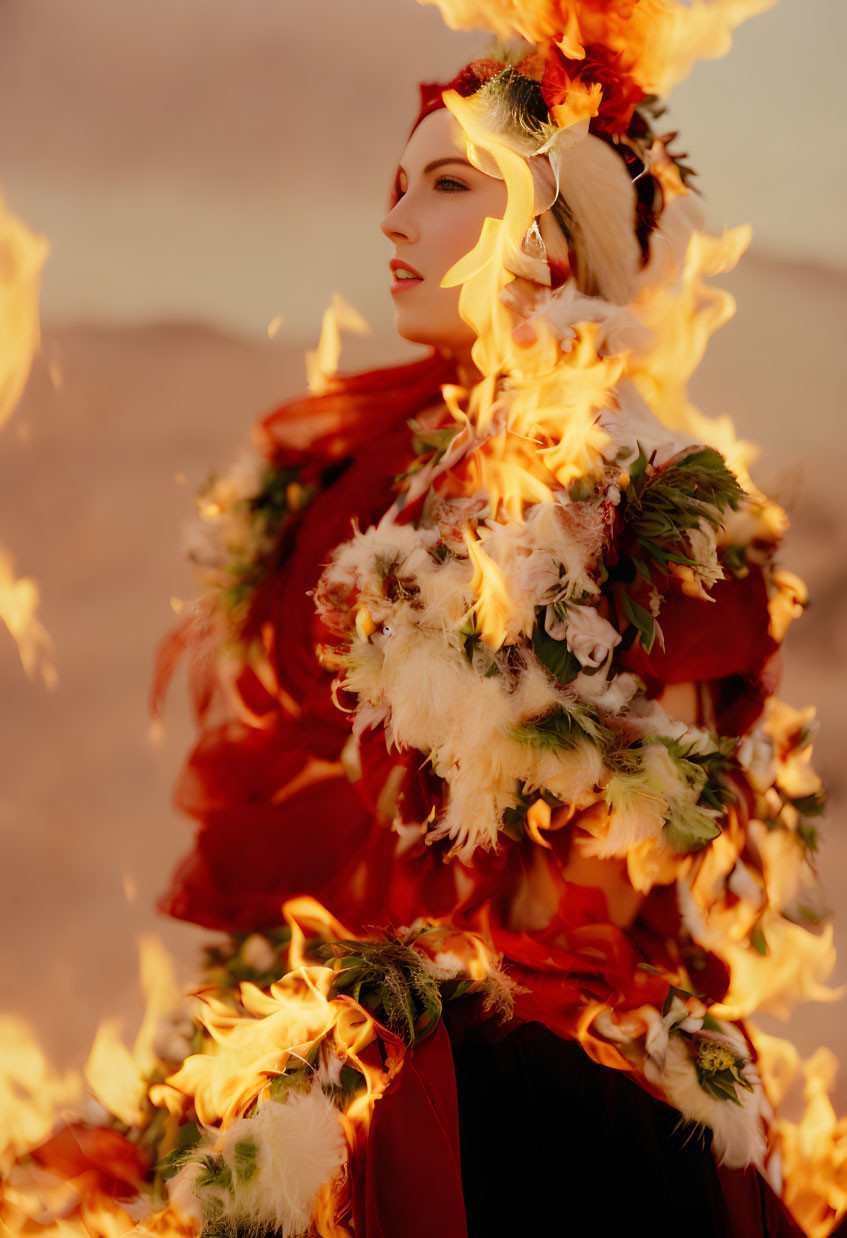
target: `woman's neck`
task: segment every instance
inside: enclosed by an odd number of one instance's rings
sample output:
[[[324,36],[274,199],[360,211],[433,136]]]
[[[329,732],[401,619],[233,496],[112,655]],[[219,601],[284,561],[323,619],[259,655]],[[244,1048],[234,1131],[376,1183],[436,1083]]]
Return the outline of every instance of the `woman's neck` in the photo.
[[[447,350],[445,354],[450,357],[456,369],[457,383],[461,386],[469,389],[475,385],[482,379],[483,375],[474,362],[472,356],[472,343],[460,348]]]

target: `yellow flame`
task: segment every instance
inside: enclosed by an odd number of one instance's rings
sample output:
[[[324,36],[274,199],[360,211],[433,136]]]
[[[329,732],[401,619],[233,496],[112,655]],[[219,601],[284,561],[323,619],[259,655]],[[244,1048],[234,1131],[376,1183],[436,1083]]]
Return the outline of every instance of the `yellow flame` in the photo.
[[[365,1078],[365,1090],[346,1110],[349,1121],[367,1123],[374,1101],[381,1095],[398,1063],[380,1070],[363,1061],[360,1054],[375,1039],[375,1020],[351,999],[330,997],[336,974],[333,968],[304,963],[305,924],[332,938],[350,938],[350,933],[313,899],[299,899],[285,905],[284,914],[292,929],[290,962],[293,968],[267,991],[243,982],[239,989],[241,1010],[211,994],[200,995],[202,1003],[197,1016],[213,1041],[202,1053],[191,1055],[165,1082],[150,1089],[151,1101],[179,1114],[190,1100],[204,1125],[228,1124],[266,1094],[270,1081],[292,1064],[305,1062],[316,1047],[324,1043],[338,1056],[354,1065]]]
[[[499,649],[505,640],[508,618],[513,608],[511,597],[501,570],[486,553],[470,524],[464,527],[464,538],[473,568],[471,590],[477,600],[474,607],[479,634],[484,643],[494,650]]]
[[[750,445],[737,440],[729,417],[708,419],[688,401],[687,383],[701,361],[710,337],[735,314],[735,300],[729,293],[704,283],[708,277],[733,269],[748,246],[751,234],[748,225],[726,231],[720,238],[697,232],[690,238],[680,282],[649,287],[637,297],[633,308],[652,335],[651,347],[627,359],[627,371],[659,420],[670,429],[689,431],[697,440],[718,448],[743,481],[755,451]]]
[[[346,302],[336,291],[332,296],[331,305],[324,311],[321,333],[317,349],[306,353],[306,367],[308,387],[315,394],[320,394],[330,388],[332,377],[337,373],[341,349],[341,330],[349,330],[361,335],[369,334],[370,328],[362,315]]]
[[[160,1062],[154,1047],[155,1038],[161,1019],[176,1007],[179,997],[172,961],[162,943],[154,936],[144,936],[140,943],[140,965],[142,990],[146,1000],[143,1021],[131,1051],[121,1040],[119,1020],[105,1020],[98,1029],[85,1068],[85,1077],[92,1091],[105,1108],[130,1127],[143,1120],[148,1078]]]
[[[837,1069],[837,1060],[827,1048],[820,1048],[807,1059],[802,1061],[796,1048],[789,1042],[765,1033],[753,1025],[747,1025],[758,1058],[757,1065],[770,1101],[778,1108],[793,1087],[802,1081],[804,1111],[797,1123],[779,1115],[773,1125],[784,1178],[783,1199],[809,1238],[826,1238],[847,1213],[847,1118],[838,1119],[829,1098]]]
[[[0,355],[0,428],[5,423],[23,391],[40,338],[38,307],[40,273],[47,253],[47,241],[30,233],[21,221],[11,214],[0,196],[0,340],[4,341]]]
[[[40,676],[48,688],[54,688],[58,681],[58,674],[52,660],[53,644],[48,632],[36,616],[39,600],[38,586],[31,578],[15,578],[12,559],[0,546],[0,616],[16,643],[23,668],[30,678]]]
[[[444,288],[462,284],[459,305],[461,316],[478,333],[472,352],[474,363],[484,376],[496,375],[517,350],[511,338],[512,318],[499,297],[501,290],[514,279],[513,270],[521,265],[522,241],[533,221],[535,193],[532,176],[525,159],[496,138],[486,126],[483,114],[473,100],[460,97],[454,90],[444,94],[445,104],[461,125],[469,145],[468,152],[471,162],[475,161],[474,148],[479,147],[494,161],[505,181],[507,189],[507,206],[502,220],[486,218],[477,245],[448,271],[441,282]]]
[[[0,1176],[6,1172],[16,1156],[23,1154],[42,1141],[50,1134],[59,1110],[78,1101],[81,1095],[81,1079],[77,1072],[58,1073],[51,1066],[27,1025],[13,1016],[1,1016],[0,1021]]]
[[[146,1092],[145,1082],[131,1053],[120,1037],[120,1021],[116,1019],[105,1020],[98,1028],[85,1068],[86,1081],[97,1099],[113,1114],[128,1126],[139,1124],[143,1117],[143,1103]]]
[[[747,19],[772,7],[776,0],[655,0],[650,4],[598,4],[585,0],[418,0],[424,4],[437,4],[448,27],[458,30],[487,29],[503,40],[517,36],[533,43],[555,40],[568,57],[582,59],[587,46],[601,43],[615,53],[646,93],[663,94],[687,76],[696,60],[721,57],[730,50],[733,30]]]

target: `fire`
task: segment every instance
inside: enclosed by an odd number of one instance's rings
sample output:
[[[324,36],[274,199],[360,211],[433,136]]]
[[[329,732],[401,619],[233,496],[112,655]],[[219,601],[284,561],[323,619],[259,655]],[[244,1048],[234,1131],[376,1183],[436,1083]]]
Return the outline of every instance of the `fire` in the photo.
[[[38,304],[40,271],[47,253],[47,241],[34,235],[8,211],[0,196],[0,338],[3,342],[0,358],[0,429],[6,423],[23,392],[40,339]],[[0,617],[16,641],[23,668],[30,677],[40,676],[48,687],[55,687],[58,677],[52,661],[52,642],[45,628],[36,617],[39,595],[35,582],[27,578],[16,578],[11,557],[0,546]]]
[[[23,223],[11,214],[0,196],[0,337],[3,341],[3,349],[0,355],[0,428],[6,422],[22,394],[40,338],[38,299],[40,272],[47,254],[47,244],[45,240],[32,234]]]
[[[477,623],[482,640],[493,650],[500,648],[506,636],[506,619],[510,610],[510,600],[502,572],[486,553],[480,540],[468,524],[464,531],[464,538],[473,568],[473,575],[470,587],[477,599],[476,612]]]
[[[711,3],[686,4],[681,0],[658,0],[650,4],[620,4],[610,0],[474,0],[418,0],[424,4],[437,4],[448,27],[458,30],[487,29],[503,40],[518,36],[532,43],[557,42],[567,57],[583,59],[587,47],[601,42],[612,50],[646,93],[666,94],[671,87],[687,76],[695,60],[721,57],[730,50],[732,31],[744,21],[773,6],[777,0],[715,0]]]
[[[179,995],[172,962],[160,941],[153,936],[143,937],[140,946],[140,963],[142,990],[147,1000],[142,1024],[131,1050],[126,1047],[120,1037],[120,1024],[118,1020],[106,1020],[98,1029],[85,1069],[85,1078],[92,1092],[108,1111],[130,1127],[143,1121],[148,1079],[160,1063],[154,1043],[160,1022],[177,1004]]]
[[[16,578],[11,557],[0,546],[0,617],[16,642],[22,665],[27,675],[33,678],[40,676],[48,688],[54,688],[58,681],[58,674],[52,660],[53,642],[46,629],[37,617],[39,594],[37,584],[31,578]]]
[[[360,1054],[375,1038],[375,1021],[359,1007],[345,999],[332,1000],[331,993],[336,973],[332,967],[311,965],[305,961],[305,925],[331,939],[347,940],[353,936],[314,900],[305,898],[286,903],[283,914],[292,931],[290,954],[292,969],[266,992],[247,982],[238,990],[242,1012],[234,1011],[231,1003],[210,994],[198,994],[201,1004],[196,1016],[214,1043],[203,1052],[189,1056],[180,1069],[150,1091],[151,1101],[176,1113],[190,1100],[204,1125],[226,1124],[245,1113],[256,1101],[267,1095],[270,1082],[293,1063],[308,1061],[310,1053],[322,1044],[342,1058],[351,1061],[365,1078],[367,1088],[347,1113],[350,1120],[367,1121],[374,1102],[386,1087],[390,1075],[366,1064]]]
[[[701,361],[710,337],[735,314],[735,300],[729,293],[705,284],[707,278],[733,269],[749,245],[751,232],[747,226],[726,231],[722,237],[710,237],[698,232],[690,239],[680,280],[669,286],[658,279],[654,283],[649,266],[643,275],[643,283],[635,302],[635,311],[653,338],[649,349],[637,351],[628,359],[627,372],[660,420],[671,429],[684,429],[718,449],[744,481],[754,452],[750,445],[737,442],[730,418],[708,419],[692,406],[687,395],[687,383]]]
[[[25,1024],[15,1017],[5,1016],[0,1019],[0,1175],[5,1176],[15,1159],[29,1151],[49,1134],[54,1124],[56,1112],[78,1103],[81,1093],[81,1079],[75,1071],[59,1075],[52,1067]]]
[[[10,1019],[0,1024],[0,1047],[8,1070],[0,1082],[1,1166],[0,1233],[45,1234],[50,1238],[115,1238],[128,1233],[197,1238],[199,1223],[179,1191],[169,1203],[160,1174],[161,1158],[179,1146],[180,1133],[200,1131],[204,1141],[197,1155],[213,1161],[244,1117],[270,1101],[286,1105],[285,1081],[300,1078],[311,1096],[338,1082],[345,1067],[361,1080],[336,1113],[338,1135],[352,1149],[367,1131],[375,1106],[402,1065],[408,1043],[337,986],[345,971],[345,954],[327,954],[327,963],[315,963],[315,942],[342,943],[355,950],[358,939],[314,899],[300,898],[285,904],[282,912],[291,934],[285,954],[287,971],[271,984],[223,981],[210,971],[207,985],[191,998],[180,995],[169,958],[158,941],[144,940],[141,952],[142,981],[147,1001],[143,1023],[131,1050],[122,1045],[113,1022],[99,1029],[86,1069],[86,1080],[99,1105],[86,1100],[78,1075],[55,1076],[25,1028]],[[473,986],[487,983],[495,963],[482,936],[433,923],[420,925],[434,967],[457,964]],[[314,1222],[325,1237],[349,1235],[344,1226],[346,1181],[343,1177],[320,1188],[314,1202]],[[267,939],[256,934],[249,956],[262,968],[272,961]]]
[[[335,291],[330,306],[324,311],[321,333],[317,349],[306,353],[306,370],[309,389],[315,394],[320,394],[330,387],[333,376],[337,373],[341,349],[341,330],[348,330],[360,335],[368,334],[370,329],[365,319]]]
[[[829,1098],[837,1070],[837,1062],[831,1052],[822,1048],[803,1061],[794,1046],[785,1040],[766,1034],[751,1024],[749,1030],[758,1058],[758,1068],[772,1102],[778,1107],[792,1089],[802,1082],[804,1112],[798,1123],[778,1115],[774,1125],[785,1181],[784,1197],[787,1205],[809,1238],[826,1238],[847,1213],[847,1118],[837,1118]]]

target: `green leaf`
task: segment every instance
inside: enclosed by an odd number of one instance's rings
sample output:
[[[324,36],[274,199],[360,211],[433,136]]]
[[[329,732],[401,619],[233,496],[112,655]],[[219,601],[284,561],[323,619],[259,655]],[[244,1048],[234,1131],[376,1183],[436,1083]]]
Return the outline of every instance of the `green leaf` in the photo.
[[[651,613],[632,599],[628,593],[624,592],[623,597],[624,610],[631,624],[637,629],[641,643],[646,653],[650,654],[655,638],[655,622]]]
[[[652,585],[652,576],[650,570],[646,564],[642,559],[633,557],[631,560],[637,572],[648,584]]]
[[[590,707],[584,707],[578,711],[556,710],[544,718],[515,727],[510,732],[511,736],[519,742],[551,751],[564,747],[574,747],[579,743],[588,740],[603,749],[607,748],[613,740],[613,733],[601,724]]]
[[[210,1187],[225,1190],[231,1195],[233,1194],[232,1174],[229,1165],[220,1157],[214,1157],[207,1155],[202,1158],[201,1167],[193,1182],[194,1193],[198,1195],[205,1188]]]
[[[737,1105],[741,1104],[737,1094],[735,1084],[731,1077],[728,1079],[724,1077],[725,1071],[718,1074],[710,1074],[702,1071],[699,1067],[695,1067],[700,1087],[708,1094],[719,1100],[730,1101]]]
[[[750,937],[751,945],[760,955],[765,956],[769,953],[769,948],[760,924],[757,922],[752,931]]]
[[[724,567],[734,576],[740,576],[747,571],[747,547],[739,545],[731,545],[723,549],[721,556],[721,560]]]
[[[533,649],[539,660],[562,685],[572,682],[580,672],[581,665],[565,641],[557,641],[547,633],[544,624],[544,607],[536,609],[536,621],[533,633]]]
[[[416,455],[435,453],[435,460],[439,459],[446,451],[460,429],[458,423],[449,426],[433,428],[423,427],[413,420],[408,423],[413,431],[412,448]]]
[[[270,1096],[273,1101],[282,1102],[287,1098],[290,1093],[308,1091],[312,1084],[311,1073],[306,1066],[302,1065],[287,1071],[273,1078],[270,1085]]]
[[[721,829],[714,819],[696,805],[687,804],[673,806],[663,828],[669,845],[678,853],[685,854],[698,851],[706,846],[721,833]]]
[[[626,521],[645,553],[663,566],[670,562],[697,566],[687,553],[686,532],[699,526],[702,519],[716,529],[722,524],[722,514],[727,508],[736,509],[743,497],[743,490],[719,453],[711,448],[695,448],[681,455],[664,467],[647,472],[646,461],[639,472],[634,465],[630,472],[631,480],[623,510]]]
[[[807,817],[816,817],[821,815],[826,811],[827,799],[826,791],[822,788],[810,795],[796,798],[790,801],[800,814]]]
[[[797,826],[795,832],[797,838],[807,855],[810,856],[817,852],[820,842],[820,833],[817,827],[811,824],[801,821]]]
[[[365,1083],[364,1076],[357,1070],[348,1064],[342,1066],[340,1073],[340,1089],[343,1095],[347,1097],[352,1097],[364,1087]]]
[[[255,1143],[251,1140],[241,1140],[235,1143],[234,1154],[234,1165],[236,1177],[239,1184],[249,1182],[258,1171],[257,1156],[257,1149]]]
[[[647,456],[642,445],[637,442],[638,451],[638,455],[635,461],[628,466],[631,485],[641,482],[644,476],[648,461]]]

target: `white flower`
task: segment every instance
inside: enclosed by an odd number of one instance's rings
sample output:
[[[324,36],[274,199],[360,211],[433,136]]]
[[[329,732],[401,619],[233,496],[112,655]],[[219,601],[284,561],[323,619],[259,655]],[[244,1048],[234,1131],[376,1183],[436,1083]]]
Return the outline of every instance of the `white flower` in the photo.
[[[621,637],[611,623],[604,619],[594,607],[569,604],[567,608],[567,617],[565,638],[570,649],[582,665],[588,667],[598,667],[604,662],[611,651],[620,641]]]

